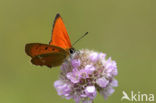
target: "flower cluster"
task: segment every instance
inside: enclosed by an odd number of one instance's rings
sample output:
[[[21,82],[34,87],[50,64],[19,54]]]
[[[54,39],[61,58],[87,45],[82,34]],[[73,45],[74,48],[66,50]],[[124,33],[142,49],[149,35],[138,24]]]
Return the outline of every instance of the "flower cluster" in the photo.
[[[55,81],[54,85],[59,95],[66,98],[67,99],[74,99],[76,103],[81,103],[79,102],[86,103],[92,103],[93,99],[96,97],[97,91],[106,98],[111,95],[114,91],[113,87],[117,87],[118,86],[118,82],[114,78],[117,74],[118,73],[117,70],[116,62],[114,61],[110,58],[106,59],[106,54],[88,50],[86,49],[82,49],[84,50],[77,51],[63,63],[61,67],[61,71],[59,80]]]

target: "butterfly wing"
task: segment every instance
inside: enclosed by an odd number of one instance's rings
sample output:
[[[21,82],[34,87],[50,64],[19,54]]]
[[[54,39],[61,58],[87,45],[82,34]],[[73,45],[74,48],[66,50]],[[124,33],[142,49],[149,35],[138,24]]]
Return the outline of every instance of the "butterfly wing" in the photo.
[[[53,67],[61,65],[66,57],[70,54],[69,53],[63,49],[59,47],[49,45],[45,44],[37,43],[29,43],[31,44],[26,44],[25,49],[26,54],[30,56],[31,57],[32,57],[31,61],[33,64],[42,66],[45,65],[49,67]]]
[[[55,53],[62,53],[66,54],[66,51],[65,50],[61,48],[56,46],[52,46],[47,44],[35,43],[28,43],[30,44],[26,44],[25,49],[26,54],[30,56],[30,57],[34,57],[42,54]]]
[[[49,45],[52,45],[60,47],[64,49],[68,49],[72,47],[71,44],[68,34],[62,19],[60,15],[58,14],[57,14],[54,21],[52,33],[51,42],[50,40]]]
[[[49,54],[44,54],[33,57],[31,61],[32,63],[32,64],[36,65],[40,65],[41,66],[45,65],[51,68],[52,67],[58,66],[61,65],[66,57],[66,55],[62,53],[47,53]]]

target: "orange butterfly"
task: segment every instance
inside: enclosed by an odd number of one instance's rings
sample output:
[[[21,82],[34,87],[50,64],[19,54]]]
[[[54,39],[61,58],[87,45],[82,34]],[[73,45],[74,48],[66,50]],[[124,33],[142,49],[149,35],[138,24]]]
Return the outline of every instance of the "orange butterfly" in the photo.
[[[58,66],[62,64],[66,57],[73,53],[74,53],[74,48],[72,48],[72,46],[66,29],[62,19],[60,15],[58,14],[57,14],[54,21],[53,27],[51,40],[50,40],[49,44],[33,43],[26,44],[25,49],[26,54],[33,58],[31,59],[31,63],[35,65],[39,65],[41,66],[45,65],[49,67],[53,67]]]

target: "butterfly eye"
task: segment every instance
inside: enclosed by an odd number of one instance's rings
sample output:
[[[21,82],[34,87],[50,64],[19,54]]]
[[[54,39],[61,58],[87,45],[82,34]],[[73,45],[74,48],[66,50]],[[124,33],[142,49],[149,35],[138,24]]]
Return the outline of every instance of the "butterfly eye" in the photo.
[[[72,54],[76,51],[75,50],[74,48],[70,48],[69,50],[71,55]]]

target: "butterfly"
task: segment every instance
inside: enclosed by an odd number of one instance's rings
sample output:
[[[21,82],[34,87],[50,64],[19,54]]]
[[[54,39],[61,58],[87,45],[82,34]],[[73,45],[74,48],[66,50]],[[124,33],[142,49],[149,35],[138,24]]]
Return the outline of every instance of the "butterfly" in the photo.
[[[29,43],[25,45],[25,51],[27,55],[31,57],[31,63],[35,65],[45,66],[50,67],[48,68],[55,67],[61,65],[68,56],[74,53],[75,49],[72,46],[66,29],[62,19],[60,15],[61,14],[56,14],[56,15],[53,26],[51,39],[49,43],[50,44],[34,43]]]

